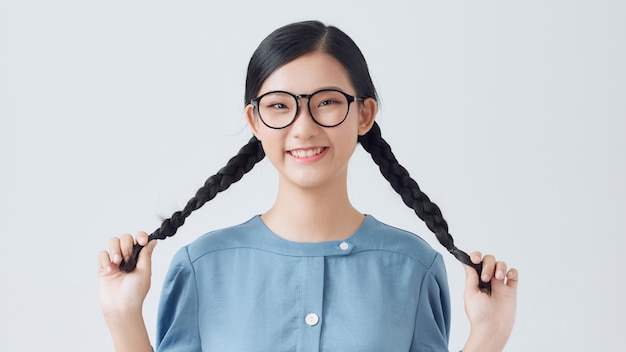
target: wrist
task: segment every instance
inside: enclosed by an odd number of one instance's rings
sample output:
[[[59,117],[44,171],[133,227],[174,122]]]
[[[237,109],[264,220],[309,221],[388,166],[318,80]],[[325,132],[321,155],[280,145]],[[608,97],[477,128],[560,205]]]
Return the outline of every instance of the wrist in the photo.
[[[506,344],[508,340],[508,336],[504,336],[487,332],[471,331],[468,339],[465,345],[462,350],[464,352],[501,352]]]
[[[115,351],[119,352],[132,351],[152,351],[152,349],[146,327],[141,312],[126,312],[122,314],[118,313],[111,313],[105,316],[105,320],[109,329],[115,347]]]
[[[143,318],[142,307],[118,307],[117,309],[108,311],[103,311],[103,316],[108,326],[112,324],[116,325],[120,324],[124,324],[129,321],[139,321],[139,320],[143,322]]]

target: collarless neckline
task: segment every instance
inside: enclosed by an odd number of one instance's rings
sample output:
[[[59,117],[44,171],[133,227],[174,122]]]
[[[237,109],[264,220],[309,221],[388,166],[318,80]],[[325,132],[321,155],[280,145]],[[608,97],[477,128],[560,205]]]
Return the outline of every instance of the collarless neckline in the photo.
[[[292,241],[281,237],[274,233],[264,222],[261,218],[261,215],[257,215],[252,218],[249,223],[260,230],[257,234],[259,237],[261,246],[270,251],[288,255],[311,256],[344,255],[350,254],[358,244],[361,236],[374,219],[371,215],[365,214],[364,219],[353,233],[344,239],[316,242],[302,242]]]

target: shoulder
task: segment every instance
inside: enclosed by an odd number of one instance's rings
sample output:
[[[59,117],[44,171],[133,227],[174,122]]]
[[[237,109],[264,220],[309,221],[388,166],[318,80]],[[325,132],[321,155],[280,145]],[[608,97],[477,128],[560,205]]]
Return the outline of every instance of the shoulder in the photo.
[[[441,255],[429,245],[426,241],[416,234],[387,224],[380,221],[368,214],[364,223],[354,237],[359,243],[357,250],[366,251],[385,251],[408,257],[420,263],[426,267],[431,267],[436,261],[441,260]]]
[[[201,236],[193,242],[185,246],[190,261],[193,262],[204,255],[218,251],[240,248],[253,248],[259,240],[258,233],[264,230],[260,223],[258,216],[256,216],[243,223],[209,232]]]

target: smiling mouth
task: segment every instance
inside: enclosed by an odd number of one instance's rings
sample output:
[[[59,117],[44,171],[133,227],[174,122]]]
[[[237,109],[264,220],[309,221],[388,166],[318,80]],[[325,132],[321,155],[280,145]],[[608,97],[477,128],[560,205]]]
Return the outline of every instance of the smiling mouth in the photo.
[[[300,149],[296,150],[293,150],[289,151],[289,154],[296,158],[307,158],[312,157],[321,153],[327,148],[324,147],[317,147],[319,148],[315,148],[304,150]]]

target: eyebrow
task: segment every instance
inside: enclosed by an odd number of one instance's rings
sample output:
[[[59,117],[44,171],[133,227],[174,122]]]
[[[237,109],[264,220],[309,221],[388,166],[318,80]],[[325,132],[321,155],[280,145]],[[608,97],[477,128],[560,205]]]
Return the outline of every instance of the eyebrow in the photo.
[[[311,92],[306,94],[311,94],[317,92],[321,90],[332,89],[341,91],[351,95],[354,95],[350,93],[343,88],[336,86],[325,86],[323,87],[319,87],[315,89],[311,90]],[[284,89],[271,89],[273,90],[268,90],[264,92],[258,94],[257,96],[261,96],[262,95],[270,92],[281,91],[296,95],[301,94],[302,93],[294,93],[288,90]]]

